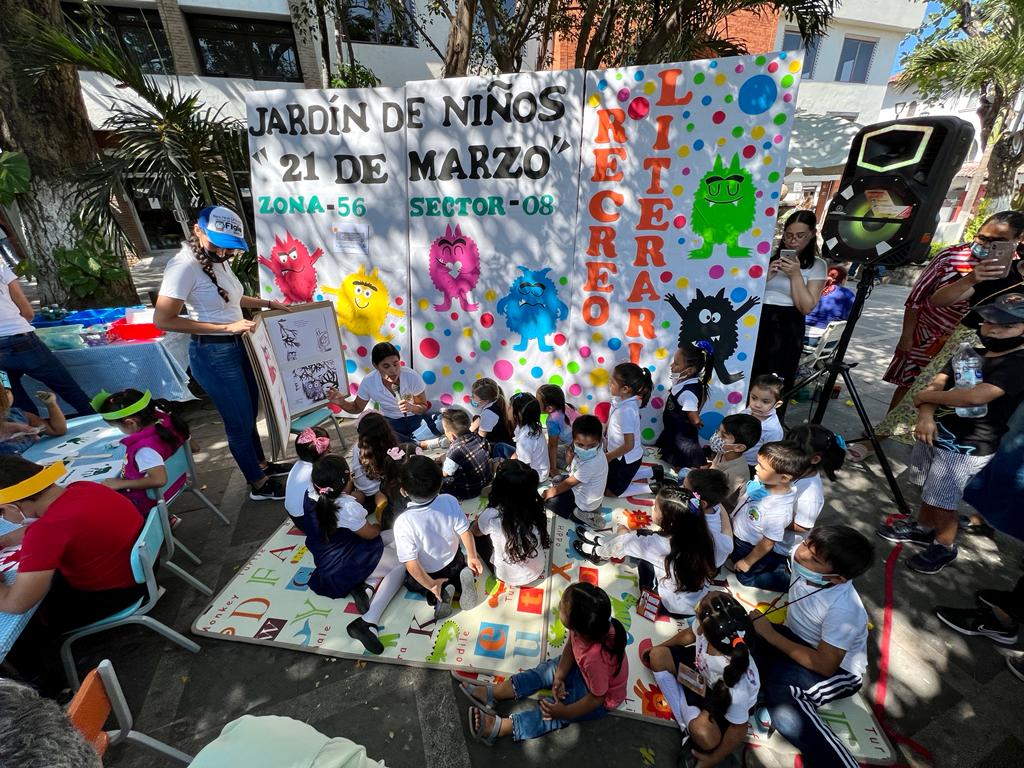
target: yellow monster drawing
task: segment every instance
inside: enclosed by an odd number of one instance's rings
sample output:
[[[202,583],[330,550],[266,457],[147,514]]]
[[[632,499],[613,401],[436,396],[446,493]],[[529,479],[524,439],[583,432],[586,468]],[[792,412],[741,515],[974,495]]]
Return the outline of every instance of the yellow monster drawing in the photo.
[[[392,339],[392,334],[383,334],[381,330],[389,314],[404,316],[404,311],[390,305],[390,296],[387,288],[380,279],[376,266],[367,274],[364,266],[360,266],[357,272],[347,275],[337,289],[321,285],[322,293],[333,295],[339,326],[358,336],[372,336],[375,341],[386,341]]]

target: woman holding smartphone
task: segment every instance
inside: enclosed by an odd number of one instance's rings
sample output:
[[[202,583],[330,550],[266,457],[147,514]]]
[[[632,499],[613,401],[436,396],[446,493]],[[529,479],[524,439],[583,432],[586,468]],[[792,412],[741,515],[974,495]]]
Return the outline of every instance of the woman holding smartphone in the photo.
[[[791,214],[786,221],[781,241],[769,264],[751,378],[763,374],[774,373],[784,380],[786,391],[792,388],[803,345],[805,317],[816,305],[827,278],[827,263],[819,256],[816,214],[810,210],[798,210]]]

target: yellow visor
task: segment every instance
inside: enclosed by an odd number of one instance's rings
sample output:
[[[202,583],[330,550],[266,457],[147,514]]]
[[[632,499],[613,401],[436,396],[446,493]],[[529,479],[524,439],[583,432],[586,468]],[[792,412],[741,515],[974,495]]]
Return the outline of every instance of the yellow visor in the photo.
[[[0,504],[10,504],[34,495],[52,485],[66,473],[66,469],[62,460],[44,468],[34,475],[14,485],[0,490]]]

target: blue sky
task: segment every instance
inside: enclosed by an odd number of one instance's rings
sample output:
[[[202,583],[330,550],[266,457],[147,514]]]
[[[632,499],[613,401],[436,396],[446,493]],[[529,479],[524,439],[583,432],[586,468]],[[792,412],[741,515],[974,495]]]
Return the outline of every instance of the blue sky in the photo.
[[[900,63],[903,56],[913,49],[917,42],[917,38],[912,36],[904,40],[899,49],[896,57],[893,63],[892,74],[895,74],[903,70]],[[928,2],[926,9],[926,18],[933,13],[939,11],[941,6],[938,2]]]

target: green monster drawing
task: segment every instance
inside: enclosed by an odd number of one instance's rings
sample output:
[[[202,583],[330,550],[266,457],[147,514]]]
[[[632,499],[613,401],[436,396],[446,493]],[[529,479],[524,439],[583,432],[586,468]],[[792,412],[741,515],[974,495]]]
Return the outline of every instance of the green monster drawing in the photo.
[[[638,597],[628,592],[623,592],[620,599],[610,597],[612,608],[613,617],[619,620],[625,630],[628,632],[631,626],[631,622],[632,610],[638,602]]]
[[[459,639],[460,630],[457,624],[454,620],[448,620],[443,623],[440,628],[431,653],[426,657],[426,661],[436,663],[442,663],[446,661],[446,650],[448,642],[455,642]]]
[[[565,627],[562,623],[560,617],[559,608],[562,592],[559,592],[559,596],[557,600],[552,599],[552,606],[550,610],[551,616],[548,631],[548,644],[554,647],[561,647],[565,641],[567,632]]]
[[[715,244],[724,244],[729,258],[746,258],[751,255],[750,249],[739,245],[738,238],[752,227],[755,216],[755,190],[750,173],[741,167],[739,155],[734,153],[727,169],[720,154],[716,156],[713,168],[702,178],[695,196],[690,222],[692,231],[702,238],[702,245],[689,253],[689,259],[704,259],[712,257]]]

